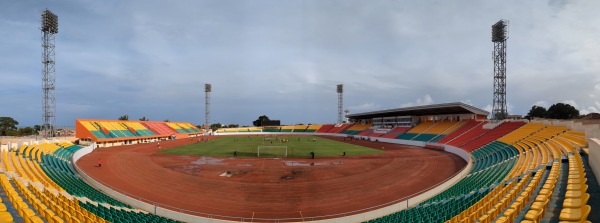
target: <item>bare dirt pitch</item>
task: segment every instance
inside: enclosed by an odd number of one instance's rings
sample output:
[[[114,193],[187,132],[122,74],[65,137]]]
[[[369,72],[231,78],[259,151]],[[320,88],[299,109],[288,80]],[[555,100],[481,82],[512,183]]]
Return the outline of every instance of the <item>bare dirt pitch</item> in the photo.
[[[166,208],[200,216],[224,219],[260,222],[266,219],[288,219],[292,221],[313,220],[333,215],[343,216],[350,212],[363,212],[372,207],[398,200],[405,199],[452,176],[465,166],[466,162],[454,154],[414,147],[369,141],[352,141],[351,143],[379,149],[384,148],[385,153],[377,155],[334,157],[320,158],[316,150],[316,159],[297,159],[208,157],[165,155],[156,153],[159,149],[157,143],[142,144],[107,148],[102,148],[83,157],[76,164],[94,179],[120,191]],[[198,140],[182,139],[171,141],[160,142],[162,149],[193,143]],[[95,167],[99,158],[103,160],[102,168]],[[343,141],[343,138],[325,137],[331,139]]]

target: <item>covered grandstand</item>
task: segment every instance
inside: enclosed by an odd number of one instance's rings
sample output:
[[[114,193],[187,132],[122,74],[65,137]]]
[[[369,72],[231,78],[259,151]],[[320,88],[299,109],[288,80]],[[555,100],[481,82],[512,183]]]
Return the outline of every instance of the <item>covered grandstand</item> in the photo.
[[[96,142],[100,147],[128,144],[135,144],[150,141],[179,138],[185,138],[198,136],[204,134],[204,131],[189,123],[185,122],[167,122],[145,121],[111,120],[98,120],[76,119],[76,137],[83,141]]]
[[[374,126],[389,126],[394,127],[407,125],[408,123],[413,124],[423,121],[440,121],[445,120],[449,121],[474,120],[480,121],[485,120],[489,113],[487,111],[459,102],[452,103],[448,103],[428,105],[400,108],[352,114],[346,116],[353,122],[358,122],[373,123]]]

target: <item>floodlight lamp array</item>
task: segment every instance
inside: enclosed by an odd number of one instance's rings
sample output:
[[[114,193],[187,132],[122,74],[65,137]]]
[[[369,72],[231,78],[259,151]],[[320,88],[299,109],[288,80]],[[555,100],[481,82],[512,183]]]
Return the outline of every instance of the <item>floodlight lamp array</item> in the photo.
[[[508,22],[505,20],[500,20],[492,26],[492,42],[500,42],[504,41],[508,38],[507,31]]]
[[[41,29],[43,32],[54,33],[58,33],[58,18],[55,14],[48,10],[44,10],[42,14],[42,20]]]

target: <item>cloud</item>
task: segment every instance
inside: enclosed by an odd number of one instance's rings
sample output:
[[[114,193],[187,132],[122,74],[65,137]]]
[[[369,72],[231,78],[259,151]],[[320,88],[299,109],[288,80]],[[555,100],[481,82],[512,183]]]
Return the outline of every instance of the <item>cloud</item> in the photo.
[[[482,109],[490,113],[491,114],[493,108],[491,104],[486,105],[483,109],[482,107]]]
[[[473,106],[474,105],[472,101],[469,99],[461,101],[462,103]]]
[[[493,94],[493,65],[490,55],[493,45],[490,41],[490,26],[501,18],[510,20],[507,59],[507,97],[510,113],[526,114],[532,104],[549,105],[568,100],[580,106],[583,112],[599,108],[595,95],[600,95],[600,61],[599,53],[600,20],[595,9],[600,8],[600,1],[525,1],[511,0],[500,2],[478,1],[376,1],[267,1],[236,3],[199,1],[151,2],[141,0],[121,1],[116,0],[85,2],[68,0],[41,4],[23,4],[17,1],[5,1],[0,8],[0,32],[5,34],[5,41],[0,43],[1,59],[4,63],[0,72],[4,85],[0,92],[4,97],[0,107],[1,116],[12,116],[25,125],[39,124],[41,110],[40,85],[41,74],[39,17],[40,5],[46,6],[59,16],[60,30],[56,38],[57,106],[57,122],[68,126],[78,117],[114,119],[126,113],[132,116],[149,116],[153,119],[203,123],[204,83],[213,83],[211,110],[214,121],[249,125],[259,115],[266,114],[291,123],[335,123],[337,98],[334,86],[341,83],[345,85],[344,102],[352,110],[363,111],[459,101],[476,106],[490,105]]]
[[[599,109],[596,107],[595,107],[589,106],[591,107],[584,108],[580,110],[580,115],[585,115],[591,113],[599,113]]]
[[[531,106],[538,106],[546,108],[546,109],[549,108],[550,104],[549,106],[549,103],[543,100],[541,100],[536,102]]]
[[[513,112],[514,106],[509,103],[507,103],[507,110],[508,114],[514,114]],[[490,104],[488,104],[483,108],[482,109],[489,112],[491,116],[491,114],[493,109],[493,106]]]
[[[415,103],[411,102],[400,105],[400,107],[407,107],[416,106],[429,105],[434,103],[434,102],[430,95],[426,94],[428,95],[423,96],[423,98],[417,98]]]
[[[572,106],[579,111],[581,115],[585,115],[591,113],[598,113],[600,110],[600,102],[592,102],[591,104],[585,103],[579,104],[574,101],[576,100],[566,100],[562,103],[568,104]]]
[[[573,100],[566,100],[562,102],[562,103],[571,105],[572,106],[576,109],[580,109],[579,105]]]
[[[377,104],[371,103],[366,103],[362,104],[353,106],[349,106],[348,109],[351,113],[356,113],[372,111],[376,110],[381,109],[381,106]]]

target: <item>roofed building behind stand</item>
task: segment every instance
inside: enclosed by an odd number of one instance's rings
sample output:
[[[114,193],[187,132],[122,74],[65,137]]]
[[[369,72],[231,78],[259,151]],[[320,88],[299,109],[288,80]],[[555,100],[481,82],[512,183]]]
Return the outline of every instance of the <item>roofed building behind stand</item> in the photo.
[[[485,119],[489,113],[487,111],[462,103],[459,102],[455,103],[448,103],[384,110],[347,115],[349,119],[354,122],[373,126],[365,131],[373,131],[366,133],[358,133],[358,135],[364,135],[388,138],[392,138],[430,142],[435,142],[444,138],[448,135],[455,137],[459,135],[452,135],[453,132],[459,129],[464,125],[472,127],[472,124]],[[461,130],[466,132],[466,129]],[[388,130],[382,132],[381,130]]]

